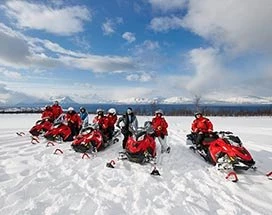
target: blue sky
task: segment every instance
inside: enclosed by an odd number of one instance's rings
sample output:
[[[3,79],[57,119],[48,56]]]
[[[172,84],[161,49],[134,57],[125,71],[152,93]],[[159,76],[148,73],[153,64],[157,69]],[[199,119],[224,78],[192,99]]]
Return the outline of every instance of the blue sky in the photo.
[[[103,0],[96,1],[78,0],[11,1],[1,1],[0,8],[0,102],[6,102],[15,95],[20,98],[26,96],[30,99],[34,97],[46,99],[51,96],[69,96],[78,102],[88,103],[98,99],[122,101],[134,97],[146,98],[165,97],[184,97],[191,98],[197,95],[207,99],[226,99],[239,96],[256,96],[271,97],[272,84],[272,35],[271,20],[272,2],[268,0],[256,1],[227,0],[223,1],[211,0]]]

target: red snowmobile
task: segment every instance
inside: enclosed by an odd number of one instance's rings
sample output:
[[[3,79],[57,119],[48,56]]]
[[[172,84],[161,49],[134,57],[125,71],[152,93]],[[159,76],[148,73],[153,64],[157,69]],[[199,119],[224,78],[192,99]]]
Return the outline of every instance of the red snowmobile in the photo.
[[[243,145],[239,137],[232,134],[232,132],[226,131],[214,132],[211,137],[204,138],[202,145],[204,146],[200,149],[196,147],[195,142],[195,135],[191,134],[187,135],[187,144],[193,146],[189,147],[199,154],[207,161],[214,165],[217,165],[219,169],[223,169],[225,170],[229,169],[238,170],[247,170],[250,168],[254,168],[255,161],[253,159],[251,155]]]
[[[71,130],[68,125],[63,122],[58,122],[53,125],[50,130],[47,131],[44,135],[44,136],[47,140],[54,141],[62,142],[63,141],[72,141],[73,139],[72,135]]]
[[[96,152],[107,147],[112,144],[117,143],[115,142],[119,141],[117,137],[120,133],[119,131],[115,131],[113,135],[112,139],[108,139],[108,137],[101,132],[98,125],[93,125],[87,127],[83,129],[82,130],[78,136],[73,141],[71,145],[73,149],[77,152],[85,153],[85,152],[89,151]]]
[[[159,176],[161,174],[160,173],[156,167],[156,145],[154,131],[152,127],[152,123],[149,121],[144,122],[144,127],[139,128],[136,133],[131,130],[131,132],[135,134],[134,135],[133,137],[129,137],[126,146],[125,152],[119,152],[119,155],[118,160],[124,160],[126,159],[132,162],[135,162],[141,164],[149,163],[153,165],[153,169],[150,174]],[[105,165],[110,168],[114,168],[115,161],[113,160],[112,160]]]
[[[38,120],[35,124],[30,130],[29,133],[33,136],[37,136],[41,135],[45,133],[52,127],[53,123],[50,121],[45,119],[43,120]]]
[[[155,158],[156,154],[156,144],[154,135],[154,131],[153,129],[150,121],[145,122],[145,123],[143,128],[140,128],[134,136],[129,137],[127,142],[125,152],[120,152],[119,155],[120,159],[127,159],[130,161],[143,164],[150,161],[150,160]]]

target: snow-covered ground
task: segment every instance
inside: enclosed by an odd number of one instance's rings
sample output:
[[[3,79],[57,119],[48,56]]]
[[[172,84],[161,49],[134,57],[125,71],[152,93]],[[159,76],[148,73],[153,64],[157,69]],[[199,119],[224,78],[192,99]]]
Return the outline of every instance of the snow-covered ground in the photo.
[[[168,140],[172,150],[170,154],[161,154],[158,167],[162,176],[153,176],[149,174],[152,168],[150,165],[141,165],[127,161],[118,161],[113,169],[107,168],[105,164],[112,159],[116,158],[121,148],[121,141],[101,152],[93,159],[82,159],[81,154],[70,151],[70,142],[54,146],[46,147],[46,141],[34,145],[30,143],[28,131],[40,116],[36,114],[5,114],[0,116],[0,214],[18,215],[81,214],[111,215],[133,214],[137,215],[142,214],[150,215],[157,214],[167,215],[194,214],[218,214],[222,215],[241,214],[271,214],[272,208],[272,181],[266,178],[265,173],[272,171],[272,118],[268,117],[228,117],[211,117],[215,130],[230,130],[240,137],[246,147],[251,153],[257,164],[258,171],[250,170],[243,174],[239,174],[239,183],[234,183],[225,179],[225,175],[206,163],[189,150],[185,142],[186,134],[190,132],[190,127],[193,117],[166,117],[169,124],[169,136]],[[140,124],[152,117],[138,117]],[[53,154],[56,148],[62,149],[64,154]],[[15,134],[20,130],[27,134],[21,137]]]

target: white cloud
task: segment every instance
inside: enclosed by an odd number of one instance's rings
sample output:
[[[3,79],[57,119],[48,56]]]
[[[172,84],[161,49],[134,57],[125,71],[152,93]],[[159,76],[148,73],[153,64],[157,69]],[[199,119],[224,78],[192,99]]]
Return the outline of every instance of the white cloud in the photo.
[[[0,83],[0,105],[15,105],[21,102],[29,102],[29,101],[34,103],[35,102],[42,100],[33,96],[28,95],[20,91],[20,92],[9,89],[8,89],[6,84]]]
[[[154,79],[154,77],[153,73],[147,72],[140,71],[142,72],[136,72],[132,74],[127,75],[126,79],[129,81],[147,82],[148,82]]]
[[[182,19],[178,17],[174,16],[170,16],[172,17],[156,17],[152,19],[150,23],[149,28],[155,31],[156,32],[166,32],[170,30],[178,29],[182,27]]]
[[[12,71],[6,70],[8,69],[2,68],[0,66],[0,75],[4,75],[3,76],[13,80],[17,80],[22,79],[22,75],[18,72]]]
[[[15,21],[16,25],[20,28],[28,28],[32,29],[43,30],[50,33],[61,35],[71,35],[83,31],[83,21],[91,21],[91,14],[89,10],[85,7],[81,6],[74,6],[59,8],[61,7],[51,7],[47,5],[43,4],[36,4],[25,1],[15,1],[7,1],[6,5],[4,8],[6,13],[10,19]]]
[[[272,28],[270,28],[272,17],[271,13],[272,9],[271,0],[264,0],[260,1],[252,0],[243,1],[239,0],[226,1],[210,0],[204,0],[200,1],[196,0],[191,0],[188,5],[188,12],[183,20],[183,26],[211,42],[216,46],[222,46],[227,50],[231,50],[237,53],[241,53],[249,51],[260,52],[269,50],[271,53],[272,47]]]
[[[125,32],[122,36],[122,38],[126,40],[130,43],[134,42],[136,39],[135,34],[130,32]]]
[[[117,26],[118,25],[122,24],[123,23],[123,19],[119,17],[112,19],[107,18],[105,22],[102,24],[102,28],[101,26],[104,35],[110,35],[114,33],[115,33]]]
[[[103,73],[121,71],[127,71],[135,69],[135,67],[134,63],[132,59],[128,57],[110,56],[85,55],[87,57],[75,58],[67,56],[62,56],[58,59],[65,64],[70,67],[77,68],[84,70],[91,70],[95,73]]]
[[[151,4],[154,9],[157,9],[163,12],[174,11],[183,9],[185,7],[188,0],[148,0],[150,4]]]
[[[232,73],[224,68],[224,62],[216,49],[210,48],[205,49],[199,48],[190,51],[187,56],[188,66],[188,71],[191,72],[186,75],[179,75],[166,77],[166,78],[161,80],[164,82],[168,82],[167,86],[173,88],[182,89],[189,92],[193,95],[204,95],[215,91],[224,89],[227,86],[231,88],[234,85],[229,85],[229,83],[234,83],[233,80],[234,79]],[[225,80],[227,76],[227,81]]]
[[[135,53],[140,55],[141,54],[146,53],[148,51],[154,51],[160,48],[160,46],[158,42],[157,41],[145,40],[142,44],[135,46]]]
[[[78,68],[84,70],[90,70],[93,72],[111,72],[132,70],[136,68],[132,58],[119,56],[103,56],[86,54],[65,49],[58,44],[47,40],[43,40],[36,38],[26,37],[23,35],[17,33],[4,25],[0,25],[0,43],[1,47],[0,52],[0,65],[15,68],[20,68],[37,70],[42,70],[45,68],[55,68],[59,66],[69,66],[69,68]],[[57,55],[57,57],[50,57],[50,54]]]

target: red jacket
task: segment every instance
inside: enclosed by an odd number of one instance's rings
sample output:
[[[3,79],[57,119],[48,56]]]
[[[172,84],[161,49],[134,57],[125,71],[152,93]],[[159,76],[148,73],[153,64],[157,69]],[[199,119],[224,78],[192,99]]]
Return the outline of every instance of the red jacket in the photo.
[[[115,115],[109,114],[107,115],[108,123],[108,127],[114,127],[115,124],[117,120],[117,116]]]
[[[192,124],[192,132],[204,132],[202,133],[212,132],[213,130],[213,125],[209,119],[202,116],[199,116],[201,117],[195,119]]]
[[[47,109],[43,111],[42,114],[41,118],[44,120],[47,119],[51,121],[53,121],[54,120],[52,111],[51,110],[47,110]]]
[[[98,124],[101,130],[102,128],[103,130],[108,128],[109,124],[108,119],[106,116],[101,116],[97,115],[99,116],[95,116],[93,120],[93,123]]]
[[[70,112],[66,113],[65,119],[68,123],[68,125],[74,125],[78,127],[79,128],[81,127],[82,123],[82,121],[79,115],[74,111],[70,113],[68,113]]]
[[[63,112],[62,107],[59,105],[54,104],[53,106],[52,104],[52,110],[54,119],[57,119]]]
[[[165,119],[164,117],[159,116],[155,116],[152,120],[152,126],[155,131],[155,133],[157,136],[166,135],[168,134],[167,130],[168,126],[168,124]]]

